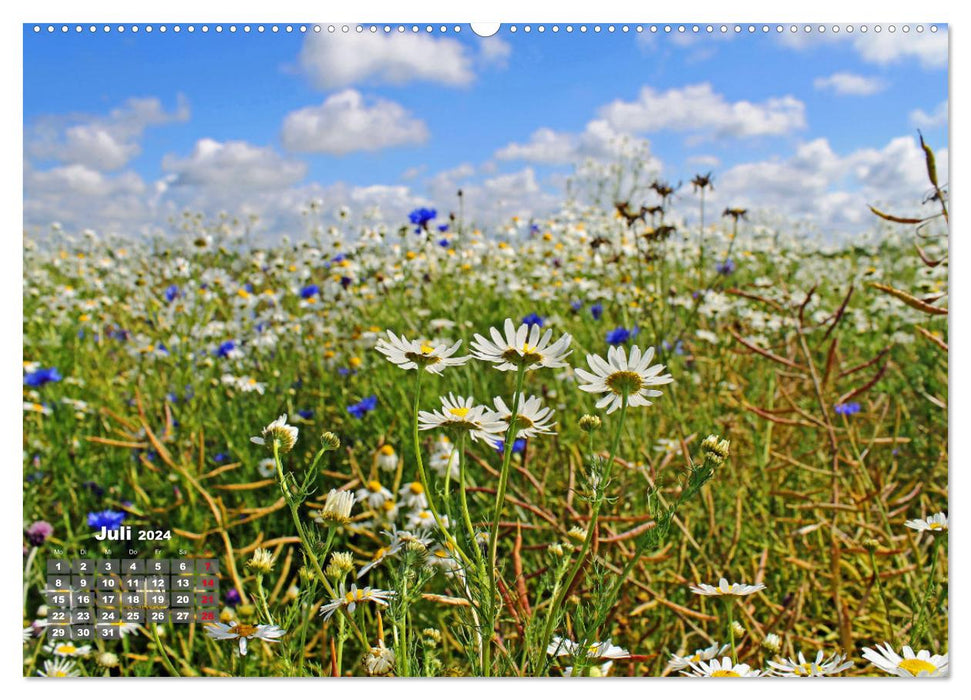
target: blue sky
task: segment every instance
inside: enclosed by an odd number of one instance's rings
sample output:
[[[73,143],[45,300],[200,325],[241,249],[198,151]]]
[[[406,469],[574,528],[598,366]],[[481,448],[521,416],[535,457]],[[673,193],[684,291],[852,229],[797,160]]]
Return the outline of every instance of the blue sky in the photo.
[[[328,210],[346,202],[355,211],[378,205],[388,220],[398,222],[411,206],[454,207],[454,189],[464,188],[472,215],[488,224],[512,215],[542,215],[561,202],[564,178],[576,159],[614,160],[622,139],[642,145],[650,168],[669,181],[687,180],[696,172],[715,171],[715,204],[740,205],[802,220],[824,229],[856,230],[869,224],[865,202],[919,198],[923,185],[915,139],[918,126],[947,164],[947,29],[862,35],[741,34],[687,36],[644,33],[502,31],[487,39],[463,33],[271,33],[187,32],[35,33],[30,25],[24,27],[25,222],[28,229],[58,221],[66,227],[138,232],[164,229],[167,217],[183,209],[259,213],[269,229],[290,230],[309,199],[320,199]]]

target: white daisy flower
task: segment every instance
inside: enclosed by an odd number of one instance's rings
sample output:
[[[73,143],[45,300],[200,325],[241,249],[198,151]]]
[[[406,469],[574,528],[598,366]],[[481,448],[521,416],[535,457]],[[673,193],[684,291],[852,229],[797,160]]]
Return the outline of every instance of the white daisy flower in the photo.
[[[381,606],[389,606],[388,598],[393,597],[396,592],[377,589],[373,589],[369,587],[359,588],[353,583],[348,590],[342,582],[339,591],[339,596],[320,608],[320,614],[324,616],[325,620],[330,618],[337,610],[343,607],[352,613],[360,603],[371,602]]]
[[[72,641],[62,641],[64,642],[51,643],[44,646],[44,653],[62,657],[85,657],[90,653],[91,645],[76,646]]]
[[[395,452],[393,447],[389,444],[384,444],[379,448],[377,456],[377,465],[382,471],[389,472],[393,472],[397,467],[399,460],[398,456]]]
[[[400,550],[400,546],[391,545],[386,547],[381,547],[376,550],[370,562],[359,569],[355,578],[360,579],[368,572],[380,564],[386,559],[397,554]]]
[[[389,361],[403,369],[408,370],[421,368],[430,373],[440,374],[445,367],[464,365],[470,356],[452,357],[461,344],[461,340],[450,347],[445,344],[433,346],[423,341],[411,341],[403,336],[397,337],[390,329],[387,333],[389,340],[381,339],[376,342],[375,349],[384,355]]]
[[[903,656],[898,655],[889,644],[885,642],[883,646],[877,644],[875,649],[864,647],[861,655],[872,664],[889,674],[901,677],[931,677],[947,675],[948,669],[948,654],[938,655],[933,655],[927,650],[921,650],[915,654],[910,646],[903,646]]]
[[[239,654],[244,657],[247,653],[248,641],[253,638],[273,643],[278,642],[280,638],[286,634],[285,630],[276,625],[252,625],[241,623],[237,621],[233,621],[228,624],[221,623],[210,623],[205,626],[207,634],[212,638],[218,640],[226,640],[239,639]]]
[[[424,509],[414,511],[409,514],[408,527],[414,529],[430,529],[436,527],[436,521],[433,514],[430,510]],[[442,522],[443,526],[447,528],[449,524],[447,516],[441,514],[440,518]]]
[[[542,406],[541,401],[538,397],[532,396],[525,400],[520,395],[517,402],[516,419],[516,438],[529,438],[542,434],[556,434],[552,427],[556,424],[549,421],[553,414],[553,409]],[[512,416],[512,411],[500,397],[495,397],[494,401],[496,412],[507,427]]]
[[[752,669],[748,664],[733,664],[729,657],[723,657],[721,660],[715,659],[710,662],[700,662],[691,664],[691,671],[682,671],[682,675],[700,677],[757,677],[762,675],[761,671]]]
[[[544,367],[553,368],[566,366],[565,359],[572,351],[568,348],[573,338],[566,333],[551,345],[552,329],[548,329],[541,335],[540,325],[521,324],[517,329],[512,319],[506,318],[504,325],[504,335],[495,328],[490,328],[491,341],[476,333],[471,346],[475,358],[493,363],[499,371],[514,371],[524,366],[527,371]]]
[[[274,441],[278,441],[280,453],[284,453],[289,452],[294,446],[297,440],[298,434],[298,428],[287,424],[287,414],[282,414],[279,418],[272,422],[263,429],[260,436],[251,437],[251,442],[268,447],[272,449]]]
[[[398,493],[405,506],[411,509],[420,510],[427,508],[428,504],[423,485],[417,481],[402,486]]]
[[[497,414],[484,406],[473,405],[473,398],[451,395],[441,398],[442,409],[434,411],[418,411],[419,430],[446,429],[457,431],[467,431],[473,440],[483,439],[491,440],[505,430],[506,426]]]
[[[934,533],[943,532],[948,530],[948,516],[944,512],[940,512],[925,519],[915,519],[906,521],[905,525],[909,528],[919,531],[928,531]]]
[[[379,641],[377,646],[371,647],[365,655],[364,660],[365,668],[369,676],[381,676],[389,674],[394,667],[395,657],[393,650],[389,649],[385,646],[383,641]]]
[[[314,519],[320,523],[330,525],[343,525],[349,523],[351,510],[355,502],[355,494],[350,491],[331,489],[326,498],[324,506],[315,512]]]
[[[629,407],[653,405],[648,399],[661,396],[662,392],[648,387],[670,384],[673,380],[670,374],[660,375],[666,366],[660,364],[650,366],[655,351],[652,346],[642,353],[638,346],[631,347],[629,359],[624,346],[612,346],[608,351],[606,361],[598,355],[592,354],[587,355],[587,362],[592,372],[578,368],[573,371],[584,383],[577,388],[587,392],[605,394],[596,402],[596,407],[600,409],[607,408],[607,414],[612,413],[621,407],[626,392]]]
[[[824,661],[824,652],[819,650],[814,660],[808,662],[803,653],[798,652],[798,661],[790,658],[781,658],[777,661],[767,661],[774,675],[785,677],[821,677],[835,675],[855,666],[852,661],[846,661],[846,656],[835,653]]]
[[[721,578],[717,586],[701,583],[689,586],[690,590],[698,595],[709,596],[718,596],[727,595],[742,596],[749,595],[764,589],[765,585],[761,583],[751,585],[738,583],[729,583],[726,578]]]
[[[584,650],[587,657],[594,659],[618,659],[629,658],[630,654],[627,650],[612,644],[609,638],[605,641],[588,644]],[[547,648],[547,654],[555,656],[574,656],[582,650],[578,643],[558,636],[554,636]]]
[[[59,658],[52,660],[45,660],[43,670],[38,670],[38,676],[51,678],[56,677],[79,677],[80,673],[75,664],[72,660],[65,658]]]
[[[426,560],[426,564],[431,567],[440,569],[447,576],[457,576],[462,577],[464,573],[463,567],[454,556],[450,553],[448,545],[441,545],[428,550]]]
[[[371,509],[377,510],[382,508],[386,501],[393,500],[393,494],[377,480],[368,481],[365,486],[357,490],[356,495],[357,500],[361,502],[366,502]]]
[[[450,473],[450,478],[456,479],[460,476],[459,463],[459,455],[456,446],[444,435],[440,435],[429,458],[429,466],[440,478],[445,478],[446,473]]]
[[[276,475],[276,461],[272,458],[263,458],[257,465],[257,470],[260,475],[265,478],[268,478]]]
[[[693,664],[713,659],[725,653],[730,648],[728,644],[720,645],[716,643],[706,648],[697,649],[689,656],[679,656],[672,653],[669,663],[669,667],[673,670],[682,670],[688,668]]]

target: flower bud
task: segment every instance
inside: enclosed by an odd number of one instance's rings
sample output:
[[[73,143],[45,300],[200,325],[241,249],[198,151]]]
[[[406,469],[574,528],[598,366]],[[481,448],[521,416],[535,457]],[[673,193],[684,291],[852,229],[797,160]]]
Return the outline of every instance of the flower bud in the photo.
[[[339,437],[335,434],[329,431],[323,433],[321,436],[322,445],[324,450],[330,451],[337,450],[341,444]]]
[[[595,415],[585,414],[579,420],[579,426],[581,430],[590,433],[599,429],[602,424],[600,417]]]

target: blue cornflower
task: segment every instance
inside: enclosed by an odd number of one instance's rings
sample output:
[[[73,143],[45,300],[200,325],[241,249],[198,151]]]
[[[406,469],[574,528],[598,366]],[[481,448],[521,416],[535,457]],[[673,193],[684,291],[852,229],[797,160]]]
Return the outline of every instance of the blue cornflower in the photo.
[[[354,404],[347,407],[347,411],[353,416],[358,419],[362,418],[369,412],[375,409],[377,404],[377,398],[375,395],[371,395]]]
[[[835,412],[840,415],[849,416],[859,413],[862,409],[860,404],[856,402],[850,402],[852,403],[836,404],[834,407]]]
[[[419,208],[412,211],[409,215],[409,220],[411,223],[416,225],[415,233],[419,233],[423,230],[427,230],[429,222],[438,215],[435,209]]]
[[[62,377],[56,367],[40,368],[25,375],[24,380],[24,385],[34,387],[39,387],[49,383],[61,381]]]
[[[118,529],[126,517],[126,513],[109,510],[105,510],[100,512],[92,512],[88,513],[87,520],[89,526],[93,529],[100,529],[103,527],[110,531]]]
[[[216,356],[224,358],[229,357],[232,352],[236,349],[236,342],[229,340],[231,341],[226,341],[220,344],[216,350]]]
[[[227,460],[228,456],[224,453],[221,452],[214,455],[213,460],[216,463],[221,463]]]
[[[346,259],[346,255],[342,253],[340,253],[336,255],[331,259],[332,264],[333,263],[338,263],[342,262]]]
[[[439,247],[448,248],[450,244],[449,240],[446,238],[441,238],[438,242]]]
[[[541,327],[543,327],[545,319],[534,312],[522,318],[521,322],[527,326],[531,326],[535,325]]]
[[[302,418],[306,420],[311,420],[314,416],[314,411],[311,409],[304,409],[298,411],[298,415]]]
[[[722,275],[727,276],[731,274],[735,271],[736,267],[735,263],[732,259],[728,258],[717,266],[716,269],[717,272]]]
[[[302,288],[300,292],[301,299],[308,299],[313,297],[319,294],[319,286],[315,284],[311,284]]]
[[[449,227],[449,224],[445,223],[447,224],[441,224],[437,227],[439,232],[445,233],[444,232],[448,231]]]
[[[514,454],[524,452],[526,445],[526,440],[522,438],[518,438],[513,441],[512,451]],[[495,441],[496,450],[500,455],[504,453],[505,444],[503,440],[500,439]]]
[[[579,312],[583,307],[583,302],[579,300],[575,300],[570,303],[570,307],[573,312]]]
[[[623,327],[618,327],[610,331],[606,335],[606,342],[611,345],[621,345],[628,342],[628,341],[638,334],[639,329],[636,325],[633,329],[629,330]]]
[[[224,602],[230,607],[235,608],[241,601],[241,597],[238,591],[234,588],[230,588],[224,595],[223,598]]]
[[[180,295],[180,291],[177,285],[173,284],[166,288],[164,294],[166,301],[170,303]]]
[[[602,316],[603,312],[603,306],[600,302],[591,306],[590,309],[591,314],[594,320],[600,320]]]

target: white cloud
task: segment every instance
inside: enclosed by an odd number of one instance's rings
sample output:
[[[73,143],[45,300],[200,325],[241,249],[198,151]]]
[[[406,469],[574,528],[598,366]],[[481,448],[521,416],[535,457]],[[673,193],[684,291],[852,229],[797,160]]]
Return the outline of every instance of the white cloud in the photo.
[[[947,66],[948,56],[948,33],[945,29],[934,33],[927,31],[920,33],[911,32],[907,34],[883,32],[858,35],[854,40],[854,46],[864,60],[879,65],[893,64],[909,58],[916,59],[924,68],[941,68]]]
[[[827,91],[839,95],[869,96],[883,91],[887,86],[883,79],[873,76],[863,76],[846,72],[838,72],[826,77],[819,77],[815,79],[813,84],[816,90]]]
[[[946,100],[938,104],[936,108],[929,114],[923,110],[918,108],[910,112],[909,116],[909,120],[912,125],[917,128],[932,128],[946,125],[948,121],[948,101]]]
[[[456,86],[467,85],[474,80],[473,58],[466,46],[457,40],[449,38],[435,38],[425,34],[352,32],[347,34],[336,35],[309,33],[299,55],[299,65],[318,88],[331,89],[367,82],[400,85],[412,82],[433,82]]]
[[[24,223],[26,227],[45,227],[56,221],[69,228],[78,229],[88,227],[109,228],[123,232],[141,231],[143,226],[150,218],[147,186],[138,174],[130,171],[113,174],[105,174],[81,164],[71,164],[38,171],[27,165],[24,171]]]
[[[799,219],[813,221],[826,227],[859,226],[875,223],[867,204],[890,207],[896,212],[916,212],[928,185],[922,150],[913,137],[898,137],[880,149],[865,148],[842,155],[834,152],[826,139],[821,138],[800,145],[790,158],[740,164],[729,169],[718,178],[712,201],[714,206],[738,206],[775,211]],[[948,157],[947,149],[937,152],[938,169],[942,180],[946,177]]]
[[[106,115],[78,114],[40,119],[27,130],[25,152],[30,157],[43,160],[52,160],[65,164],[76,164],[103,171],[113,171],[123,167],[141,152],[140,139],[146,129],[170,123],[188,121],[189,107],[184,97],[180,96],[175,111],[166,112],[159,98],[132,98]]]
[[[341,155],[356,151],[374,151],[393,146],[423,143],[428,139],[428,127],[399,104],[385,99],[377,99],[368,104],[360,93],[351,88],[329,96],[320,106],[308,107],[289,113],[283,122],[282,142],[289,151]]]
[[[799,50],[808,50],[837,43],[849,44],[863,61],[877,65],[886,65],[898,63],[907,60],[916,60],[922,67],[934,69],[947,67],[948,58],[948,30],[941,28],[933,33],[927,29],[921,33],[914,31],[907,33],[899,32],[891,33],[885,30],[878,33],[872,30],[865,33],[827,32],[823,34],[799,32],[792,33],[786,32],[778,38],[782,45]]]
[[[508,65],[508,61],[512,51],[511,45],[497,36],[479,39],[479,58],[481,65],[499,68],[504,68]]]
[[[648,133],[667,130],[694,133],[702,137],[746,137],[786,134],[805,127],[805,105],[792,96],[770,98],[760,103],[745,101],[730,102],[714,91],[708,82],[660,91],[644,86],[635,102],[616,100],[601,108],[598,113],[617,131],[628,133]]]
[[[539,163],[558,164],[573,164],[585,158],[615,158],[623,151],[624,142],[630,138],[616,132],[606,120],[598,119],[588,123],[582,133],[576,133],[557,131],[545,127],[534,131],[527,143],[511,143],[496,152],[495,157],[501,160],[520,160]]]
[[[207,138],[198,140],[191,154],[186,159],[167,154],[162,161],[162,169],[171,174],[170,187],[196,187],[214,191],[233,192],[244,190],[279,190],[295,183],[304,177],[307,167],[303,162],[284,158],[270,147],[258,147],[243,141],[231,141],[221,142]]]

